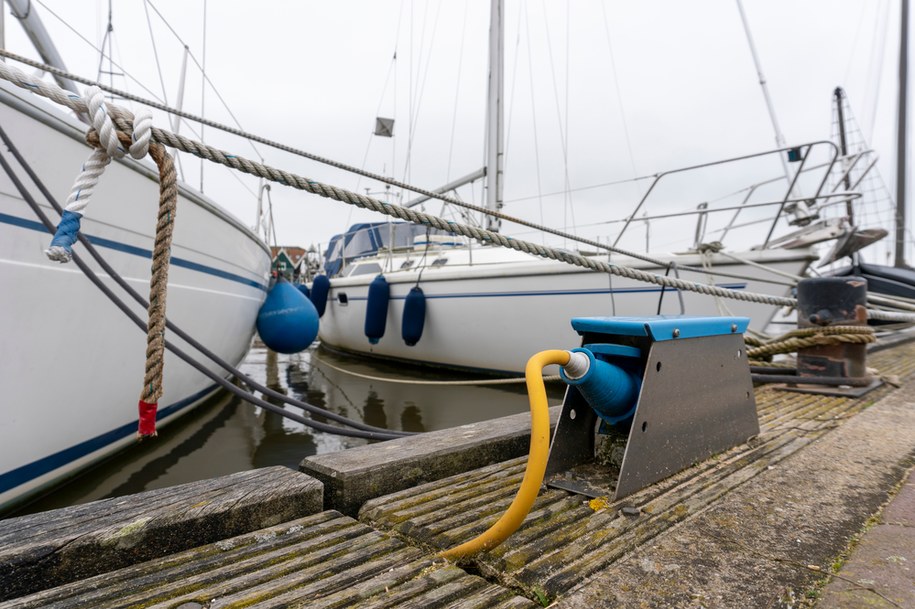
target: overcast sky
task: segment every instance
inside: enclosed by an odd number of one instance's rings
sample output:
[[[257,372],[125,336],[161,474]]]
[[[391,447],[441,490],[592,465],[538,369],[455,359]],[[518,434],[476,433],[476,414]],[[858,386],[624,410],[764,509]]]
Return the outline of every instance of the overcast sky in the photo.
[[[194,63],[205,63],[208,77],[245,130],[336,160],[432,189],[482,167],[489,8],[485,0],[436,0],[294,1],[114,0],[113,59],[137,81],[114,75],[113,86],[176,104],[184,43],[192,52],[183,108],[227,124],[234,122],[209,86],[201,103],[201,75]],[[621,218],[630,211],[644,184],[586,188],[687,165],[773,148],[775,139],[735,0],[533,1],[506,0],[506,213],[607,240],[617,226],[595,223]],[[899,0],[745,0],[745,7],[781,127],[789,144],[831,137],[831,94],[836,85],[845,86],[860,124],[880,154],[884,181],[894,185],[894,145]],[[272,195],[278,242],[291,245],[322,244],[352,223],[381,217],[274,184]],[[107,26],[108,1],[32,0],[74,74],[98,77],[99,52],[77,37],[54,13],[97,47]],[[204,140],[223,149],[348,189],[379,192],[382,185],[294,156],[205,129]],[[254,224],[257,182],[211,165],[204,170],[204,191],[250,226]],[[706,178],[713,193],[736,188],[746,177],[741,170]],[[7,47],[35,57],[7,9]],[[371,136],[376,115],[396,117],[394,139]],[[181,163],[188,182],[199,187],[200,161],[185,156]],[[675,187],[663,196],[665,204],[682,207]],[[761,170],[774,177],[781,166],[772,158]],[[481,202],[480,187],[462,194]],[[574,194],[548,196],[569,186]],[[186,123],[180,133],[194,135]]]

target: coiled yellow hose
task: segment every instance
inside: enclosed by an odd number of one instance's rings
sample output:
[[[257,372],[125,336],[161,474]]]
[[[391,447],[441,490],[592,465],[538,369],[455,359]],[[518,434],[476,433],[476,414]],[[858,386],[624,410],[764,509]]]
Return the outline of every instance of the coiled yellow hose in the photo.
[[[547,397],[541,371],[545,366],[553,364],[565,365],[569,362],[570,352],[562,350],[546,350],[536,354],[528,360],[525,370],[525,376],[529,397],[532,421],[529,455],[524,477],[516,495],[506,512],[485,532],[473,539],[441,553],[444,558],[454,560],[496,547],[519,528],[530,510],[539,492],[544,476],[548,458],[550,426]]]

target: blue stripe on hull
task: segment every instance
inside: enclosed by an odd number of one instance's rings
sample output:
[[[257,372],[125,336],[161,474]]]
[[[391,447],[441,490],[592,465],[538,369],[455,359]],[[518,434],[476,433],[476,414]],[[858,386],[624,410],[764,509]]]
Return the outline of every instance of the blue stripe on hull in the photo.
[[[433,295],[426,295],[426,299],[450,299],[473,298],[550,296],[573,296],[641,293],[659,293],[663,290],[672,294],[679,291],[673,288],[647,287],[645,288],[627,288],[613,289],[605,288],[574,290],[552,290],[530,291],[448,293]],[[732,284],[716,284],[717,287],[735,290],[742,290],[747,288],[747,283],[734,283]],[[348,301],[365,301],[368,297],[362,296],[350,296]],[[391,296],[391,300],[405,300],[406,296]],[[345,288],[338,288],[338,291],[345,291]]]
[[[266,290],[267,286],[257,281],[248,279],[239,275],[177,257],[171,257],[171,264],[176,266],[226,279],[262,290]],[[151,260],[153,252],[150,250],[103,238],[85,235],[92,244],[117,251],[142,257]],[[40,232],[47,233],[44,225],[36,221],[26,220],[18,217],[0,213],[0,223],[3,223]]]
[[[0,475],[0,493],[8,491],[56,470],[125,438],[136,434],[137,422],[132,422],[43,458]],[[219,387],[215,384],[187,398],[161,409],[157,413],[157,420],[161,420],[186,408],[214,391]]]

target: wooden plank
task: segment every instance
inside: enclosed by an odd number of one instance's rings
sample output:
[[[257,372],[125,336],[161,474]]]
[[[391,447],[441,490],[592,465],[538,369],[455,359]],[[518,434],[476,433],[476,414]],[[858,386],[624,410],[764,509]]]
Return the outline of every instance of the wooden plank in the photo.
[[[376,531],[340,513],[328,511],[125,568],[1,603],[0,609],[59,609],[92,608],[201,609],[264,608],[281,606],[289,608],[330,609],[348,607],[396,607],[430,609],[452,606],[509,609],[532,609],[536,604],[511,590],[483,580],[394,537]]]
[[[318,512],[323,509],[323,489],[321,483],[306,475],[284,467],[277,466],[233,474],[227,476],[0,521],[0,600],[9,599],[158,557]]]
[[[501,418],[350,449],[345,451],[307,457],[301,464],[299,469],[321,481],[325,486],[325,508],[337,510],[354,517],[365,502],[385,494],[401,490],[527,454],[530,442],[530,413],[522,413]],[[556,406],[550,409],[551,426],[555,427],[560,408]]]

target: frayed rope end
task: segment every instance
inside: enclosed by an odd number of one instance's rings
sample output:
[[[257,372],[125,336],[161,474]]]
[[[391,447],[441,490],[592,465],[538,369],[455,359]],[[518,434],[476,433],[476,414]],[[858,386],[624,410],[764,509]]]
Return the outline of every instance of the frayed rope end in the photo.
[[[72,258],[72,246],[76,241],[82,215],[77,212],[69,211],[64,211],[54,236],[49,247],[45,252],[50,260],[62,263],[69,262]]]

